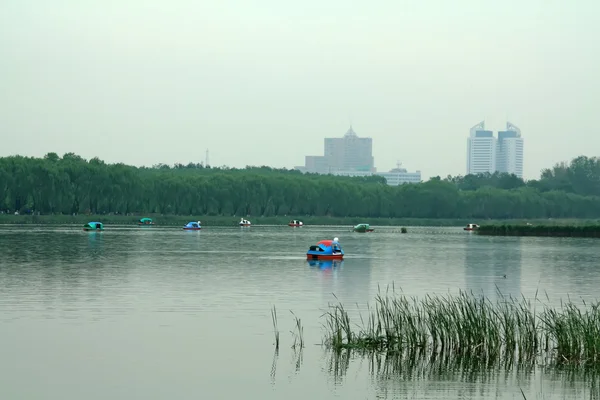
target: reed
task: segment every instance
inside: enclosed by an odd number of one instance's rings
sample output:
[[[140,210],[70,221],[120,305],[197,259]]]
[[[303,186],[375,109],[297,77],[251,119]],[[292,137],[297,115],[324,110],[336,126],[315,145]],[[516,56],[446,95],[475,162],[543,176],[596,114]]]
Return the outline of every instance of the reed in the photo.
[[[490,225],[482,225],[475,231],[478,235],[501,236],[535,236],[558,237],[587,237],[600,238],[600,225],[596,224],[572,225],[537,225],[527,224],[523,225],[513,224],[508,224],[496,225],[492,224]]]
[[[275,340],[275,345],[277,351],[279,348],[279,332],[277,322],[277,317],[276,308],[274,305],[271,311],[272,321],[273,325]]]
[[[537,297],[533,301],[502,296],[495,303],[485,297],[462,291],[456,295],[434,296],[428,295],[421,299],[407,297],[392,287],[392,292],[377,293],[374,309],[368,308],[367,317],[360,316],[360,324],[352,323],[350,315],[341,303],[331,305],[325,314],[325,329],[324,344],[335,350],[354,349],[403,354],[407,352],[416,352],[431,355],[452,355],[461,359],[477,359],[480,363],[494,364],[500,362],[525,364],[534,362],[542,355],[553,362],[567,364],[600,365],[600,303],[577,305],[569,300],[556,308],[542,304]]]
[[[304,344],[303,327],[300,319],[290,310],[290,311],[293,316],[295,320],[295,323],[294,330],[291,332],[294,338],[293,346],[291,347],[295,349],[297,345],[301,348],[300,349],[304,348]]]

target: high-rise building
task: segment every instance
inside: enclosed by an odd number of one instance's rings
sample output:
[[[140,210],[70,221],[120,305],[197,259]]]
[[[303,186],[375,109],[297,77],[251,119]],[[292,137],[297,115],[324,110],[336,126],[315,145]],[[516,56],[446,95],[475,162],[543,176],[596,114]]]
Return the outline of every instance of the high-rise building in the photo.
[[[507,122],[505,131],[498,131],[497,152],[497,171],[513,174],[520,178],[523,178],[523,140],[520,129],[516,126],[509,122]]]
[[[358,172],[365,173],[372,173],[376,171],[374,167],[374,158],[372,155],[372,138],[359,138],[351,127],[342,138],[324,138],[324,156],[305,156],[305,166],[297,168],[307,172],[326,174],[335,174],[340,171],[347,173]]]
[[[421,181],[421,171],[409,172],[398,164],[398,168],[393,169],[388,172],[377,173],[374,164],[374,158],[372,155],[372,138],[359,138],[351,127],[342,138],[324,138],[324,156],[306,156],[304,166],[294,168],[303,172],[325,174],[329,174],[341,176],[368,176],[377,175],[385,177],[388,185],[400,185],[406,183],[417,183]]]
[[[492,131],[485,129],[485,122],[483,121],[470,129],[470,134],[467,145],[467,174],[473,174],[501,172],[506,173],[513,174],[520,178],[523,178],[523,140],[520,129],[511,123],[507,122],[505,131],[499,131],[497,139],[494,135]]]
[[[470,136],[467,140],[467,174],[493,173],[496,169],[496,139],[493,135],[493,131],[485,130],[485,122],[483,121],[470,128]]]
[[[342,138],[324,138],[324,153],[328,160],[329,165],[332,170],[357,171],[374,172],[374,159],[372,155],[372,138],[361,138],[353,131],[352,125]]]

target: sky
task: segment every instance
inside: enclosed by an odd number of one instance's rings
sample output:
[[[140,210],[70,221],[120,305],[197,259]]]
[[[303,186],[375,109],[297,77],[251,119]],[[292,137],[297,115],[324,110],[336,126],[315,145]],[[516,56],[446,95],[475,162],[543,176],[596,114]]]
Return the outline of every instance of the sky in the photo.
[[[520,128],[524,139],[524,178],[538,178],[541,169],[580,155],[597,156],[600,145],[597,123],[600,100],[599,2],[591,0],[502,0],[305,0],[298,2],[275,0],[169,0],[76,0],[0,1],[0,156],[74,152],[88,159],[96,156],[108,162],[144,165],[203,162],[208,148],[210,165],[238,167],[261,165],[290,168],[304,164],[304,155],[323,155],[323,137],[342,137],[351,124],[359,137],[373,137],[373,154],[378,171],[388,171],[399,161],[410,171],[420,170],[423,177],[465,174],[468,128],[485,119],[488,130],[502,130],[507,119]]]

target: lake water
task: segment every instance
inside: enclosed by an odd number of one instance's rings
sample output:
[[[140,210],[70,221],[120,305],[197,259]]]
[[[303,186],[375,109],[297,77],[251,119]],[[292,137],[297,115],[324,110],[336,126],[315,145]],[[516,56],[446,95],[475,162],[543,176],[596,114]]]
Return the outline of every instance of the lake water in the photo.
[[[248,399],[450,399],[523,399],[521,389],[528,399],[577,399],[598,397],[598,388],[592,389],[588,376],[539,367],[527,370],[494,368],[475,370],[430,368],[391,370],[357,354],[336,358],[321,346],[323,313],[329,303],[341,301],[348,307],[363,307],[390,284],[410,295],[455,293],[461,288],[495,297],[498,292],[531,298],[546,291],[552,303],[568,296],[590,300],[600,297],[599,241],[594,239],[481,237],[456,228],[409,228],[409,234],[399,234],[399,228],[378,226],[372,234],[351,233],[349,227],[291,227],[212,228],[193,233],[175,228],[106,227],[105,232],[82,232],[79,227],[0,227],[0,399]],[[340,265],[309,266],[305,257],[307,248],[318,241],[338,236],[347,256]],[[294,321],[291,311],[302,320],[306,345],[302,352],[292,349]],[[280,350],[275,354],[271,308],[276,305],[281,339]]]

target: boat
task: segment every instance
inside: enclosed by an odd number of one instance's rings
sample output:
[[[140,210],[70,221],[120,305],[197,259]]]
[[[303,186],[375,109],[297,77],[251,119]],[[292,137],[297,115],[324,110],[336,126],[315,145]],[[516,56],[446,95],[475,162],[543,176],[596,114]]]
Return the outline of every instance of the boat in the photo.
[[[100,230],[100,231],[104,230],[103,225],[101,222],[88,222],[88,223],[84,225],[83,230],[86,231],[96,231]]]
[[[363,223],[360,224],[357,224],[353,229],[354,232],[358,232],[362,233],[367,232],[373,232],[374,228],[370,228],[369,224]]]
[[[307,259],[316,260],[340,260],[344,257],[344,252],[337,237],[332,240],[323,240],[319,241],[316,245],[312,245],[307,252]]]
[[[150,218],[142,218],[138,221],[138,225],[154,225],[154,223],[152,219]]]
[[[298,220],[291,220],[288,224],[288,226],[295,227],[299,227],[303,226],[303,222]]]
[[[471,224],[467,224],[467,226],[463,228],[463,230],[468,231],[474,231],[478,229],[479,227],[479,225],[470,223]]]
[[[306,261],[310,267],[317,267],[322,270],[341,268],[343,265],[344,261],[343,259],[319,260],[310,259]]]
[[[201,222],[199,221],[196,222],[192,221],[193,222],[189,222],[182,228],[185,230],[201,230]]]
[[[239,223],[240,226],[251,226],[251,222],[250,221],[243,218],[242,217]]]

